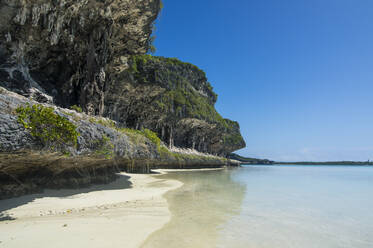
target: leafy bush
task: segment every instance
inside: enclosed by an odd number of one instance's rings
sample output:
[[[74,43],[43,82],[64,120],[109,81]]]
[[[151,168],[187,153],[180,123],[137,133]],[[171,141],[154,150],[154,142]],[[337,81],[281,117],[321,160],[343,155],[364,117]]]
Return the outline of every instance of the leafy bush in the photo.
[[[54,109],[50,107],[45,107],[41,105],[37,104],[30,106],[29,104],[25,106],[20,106],[15,110],[18,115],[18,122],[23,125],[23,127],[30,131],[31,135],[39,139],[45,145],[53,149],[66,147],[64,146],[69,145],[77,146],[77,138],[80,134],[76,130],[76,126],[67,119],[67,118],[54,113]]]
[[[159,8],[162,10],[164,7],[163,1],[161,0],[160,3]]]
[[[142,55],[135,55],[131,56],[130,63],[130,71],[134,73],[136,77],[142,76],[140,75],[136,75],[136,74],[140,73],[140,68],[144,66],[150,62],[157,63],[164,63],[170,65],[183,66],[192,70],[196,71],[200,73],[205,77],[206,77],[206,73],[201,69],[195,65],[192,64],[187,62],[183,62],[176,58],[170,58],[159,56],[153,56],[149,54],[144,54]],[[152,38],[151,41],[154,41],[154,38]]]
[[[130,138],[132,142],[138,145],[139,144],[144,142],[145,138],[141,131],[139,130],[127,128],[117,128],[116,130],[124,133]]]
[[[161,140],[160,139],[155,132],[152,131],[148,129],[144,129],[141,131],[146,138],[147,138],[159,148],[160,144],[161,144]]]
[[[89,120],[91,123],[99,124],[106,127],[114,129],[116,129],[116,124],[113,120],[101,118],[98,118],[90,117]]]
[[[192,64],[180,61],[176,58],[169,58],[147,55],[135,55],[131,57],[130,64],[130,72],[132,72],[136,80],[141,83],[157,82],[166,83],[168,79],[168,87],[166,84],[160,85],[166,88],[166,92],[162,96],[155,100],[155,104],[162,113],[167,112],[175,113],[179,116],[201,119],[213,123],[218,123],[227,129],[229,125],[215,109],[214,104],[217,99],[217,94],[213,92],[213,88],[206,78],[205,72],[196,66]],[[204,82],[200,89],[207,94],[207,96],[196,90],[190,81],[190,79],[181,74],[178,69],[171,69],[175,66],[184,67],[184,70],[191,70],[198,78]],[[153,68],[157,69],[157,65],[162,65],[162,70],[158,71],[158,73],[149,73],[150,69],[148,68]]]
[[[156,106],[163,112],[170,112],[174,109],[176,109],[176,113],[183,111],[184,115],[189,117],[201,119],[213,123],[217,123],[221,124],[224,128],[230,128],[230,123],[220,115],[206,97],[202,96],[197,92],[191,90],[187,90],[179,85],[176,89],[166,92],[160,99],[155,102]]]
[[[73,105],[69,108],[76,111],[80,113],[84,112],[83,111],[82,108],[76,105]]]
[[[95,153],[96,155],[106,157],[104,158],[109,159],[113,158],[114,154],[114,145],[110,140],[110,138],[105,135],[103,135],[101,139],[96,141],[96,146],[97,144],[98,148]]]
[[[137,129],[126,128],[122,128],[118,129],[118,128],[115,130],[126,133],[131,139],[136,144],[138,144],[146,141],[143,139],[146,138],[156,145],[158,149],[159,149],[161,142],[160,138],[158,137],[156,133],[148,129],[136,130]]]
[[[156,52],[156,47],[154,46],[154,42],[156,38],[156,36],[154,35],[150,37],[148,41],[148,51],[146,52],[153,54]]]
[[[227,144],[239,144],[243,142],[243,140],[242,136],[238,133],[234,133],[234,134],[227,135],[223,137],[224,143]]]

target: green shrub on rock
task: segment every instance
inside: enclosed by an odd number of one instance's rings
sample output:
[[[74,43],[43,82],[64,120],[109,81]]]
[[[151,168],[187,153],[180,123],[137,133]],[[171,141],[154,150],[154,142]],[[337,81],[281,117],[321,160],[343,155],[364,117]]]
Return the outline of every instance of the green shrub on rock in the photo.
[[[104,158],[109,159],[113,158],[114,154],[114,145],[111,141],[110,138],[105,135],[103,135],[101,139],[95,142],[98,148],[95,152],[96,155],[106,157]]]
[[[82,108],[76,105],[73,105],[69,108],[76,111],[80,113],[84,112],[83,111]]]
[[[53,108],[49,107],[45,107],[39,104],[29,105],[21,106],[16,109],[16,112],[18,116],[18,122],[23,125],[23,127],[30,131],[31,135],[36,138],[40,139],[43,144],[52,149],[58,149],[63,148],[67,146],[77,146],[77,138],[80,134],[76,130],[76,126],[72,123],[65,117],[59,115],[55,113]]]
[[[160,139],[155,132],[152,131],[148,129],[144,129],[141,131],[146,138],[147,138],[159,148],[160,144],[161,144],[161,140]]]
[[[156,133],[148,129],[136,130],[137,129],[125,128],[117,128],[116,130],[120,132],[123,132],[130,137],[131,140],[136,144],[144,143],[145,142],[145,138],[147,139],[156,146],[159,151],[161,146],[161,141],[159,137],[158,137]]]
[[[89,118],[89,122],[101,125],[108,128],[116,129],[116,123],[112,120],[103,118],[91,117]]]

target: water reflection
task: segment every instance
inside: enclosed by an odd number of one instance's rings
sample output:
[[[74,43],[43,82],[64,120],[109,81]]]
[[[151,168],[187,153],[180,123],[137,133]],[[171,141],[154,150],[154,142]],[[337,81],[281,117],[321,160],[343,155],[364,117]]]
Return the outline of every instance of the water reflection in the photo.
[[[151,235],[142,247],[144,248],[171,247],[176,247],[180,248],[187,247],[215,247],[222,226],[232,217],[240,213],[242,203],[245,195],[246,187],[244,183],[233,180],[233,174],[237,173],[237,169],[231,170],[227,169],[218,171],[182,172],[176,172],[160,176],[161,178],[178,180],[184,183],[182,187],[174,191],[168,193],[166,197],[170,205],[172,216],[171,221],[160,230]]]

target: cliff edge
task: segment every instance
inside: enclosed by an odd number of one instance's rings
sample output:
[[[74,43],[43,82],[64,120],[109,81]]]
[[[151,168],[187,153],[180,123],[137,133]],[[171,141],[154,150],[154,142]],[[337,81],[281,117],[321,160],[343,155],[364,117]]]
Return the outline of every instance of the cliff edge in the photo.
[[[115,172],[122,170],[133,172],[149,172],[151,168],[219,167],[230,163],[224,157],[228,154],[245,146],[238,123],[222,117],[214,108],[217,97],[204,72],[194,65],[171,58],[156,57],[145,54],[152,48],[152,32],[154,23],[161,9],[161,0],[63,0],[59,1],[39,0],[5,0],[0,3],[0,180],[7,185],[0,195],[17,195],[29,192],[34,188],[70,185],[80,186],[96,182],[106,182],[112,180]],[[173,152],[174,147],[186,149],[187,153]]]

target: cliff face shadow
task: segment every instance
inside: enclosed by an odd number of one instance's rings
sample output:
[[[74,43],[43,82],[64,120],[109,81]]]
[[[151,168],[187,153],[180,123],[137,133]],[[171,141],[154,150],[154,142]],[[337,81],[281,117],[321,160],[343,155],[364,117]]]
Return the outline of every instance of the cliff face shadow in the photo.
[[[33,194],[18,197],[4,200],[0,200],[0,221],[5,221],[16,220],[10,216],[5,214],[4,211],[26,204],[40,198],[48,197],[65,198],[73,197],[79,194],[105,190],[114,190],[127,189],[132,188],[132,184],[129,180],[130,177],[125,175],[118,175],[118,179],[108,184],[93,185],[85,188],[75,189],[62,189],[58,190],[46,189],[43,193]]]

